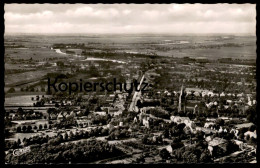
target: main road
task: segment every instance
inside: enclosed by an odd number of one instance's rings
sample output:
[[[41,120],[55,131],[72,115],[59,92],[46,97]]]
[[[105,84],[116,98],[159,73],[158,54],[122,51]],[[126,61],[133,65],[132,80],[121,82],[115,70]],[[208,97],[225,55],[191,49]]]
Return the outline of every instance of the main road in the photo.
[[[141,95],[141,89],[140,88],[143,82],[145,74],[144,74],[141,79],[140,82],[140,83],[137,88],[137,92],[136,90],[135,93],[134,93],[132,101],[129,108],[129,111],[133,111],[138,112],[138,109],[136,105],[138,100],[140,99]]]

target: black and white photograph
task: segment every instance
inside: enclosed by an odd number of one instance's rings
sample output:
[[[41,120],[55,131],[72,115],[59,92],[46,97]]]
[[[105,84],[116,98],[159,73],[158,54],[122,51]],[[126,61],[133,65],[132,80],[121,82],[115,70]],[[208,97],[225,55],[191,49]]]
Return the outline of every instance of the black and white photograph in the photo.
[[[5,165],[96,164],[216,164],[235,163],[257,163],[256,155],[257,145],[257,82],[256,67],[257,51],[256,22],[256,4],[251,3],[235,4],[224,3],[208,4],[177,4],[173,3],[163,4],[129,4],[125,3],[105,4],[65,4],[31,4],[5,3],[4,8],[4,144],[4,161]]]

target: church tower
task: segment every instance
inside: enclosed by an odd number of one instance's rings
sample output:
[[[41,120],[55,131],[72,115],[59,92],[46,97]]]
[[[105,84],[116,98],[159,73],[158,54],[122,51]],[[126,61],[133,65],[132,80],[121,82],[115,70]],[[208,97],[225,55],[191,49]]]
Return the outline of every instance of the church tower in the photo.
[[[183,91],[183,84],[181,87],[179,99],[178,110],[179,113],[181,110],[182,97]]]

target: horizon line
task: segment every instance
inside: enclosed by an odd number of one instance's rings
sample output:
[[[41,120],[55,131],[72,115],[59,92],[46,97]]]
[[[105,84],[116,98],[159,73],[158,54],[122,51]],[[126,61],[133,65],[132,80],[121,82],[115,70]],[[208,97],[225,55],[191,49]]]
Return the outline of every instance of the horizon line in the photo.
[[[5,32],[4,35],[235,35],[245,35],[256,36],[256,34],[252,33],[165,33],[167,32],[163,33],[129,33],[33,33],[19,32],[15,32],[9,33],[11,32]]]

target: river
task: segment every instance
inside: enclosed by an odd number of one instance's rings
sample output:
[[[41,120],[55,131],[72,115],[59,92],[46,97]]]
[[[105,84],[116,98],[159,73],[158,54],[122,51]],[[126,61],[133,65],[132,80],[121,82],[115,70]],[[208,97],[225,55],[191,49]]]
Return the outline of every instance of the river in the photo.
[[[87,59],[81,61],[108,61],[120,63],[122,64],[126,64],[127,62],[117,60],[109,59],[97,58],[91,57],[87,57]],[[64,55],[70,55],[72,54],[68,54],[63,52],[59,49],[54,49],[56,53]],[[72,56],[79,57],[83,57],[79,55],[74,54],[76,55],[74,55]]]

